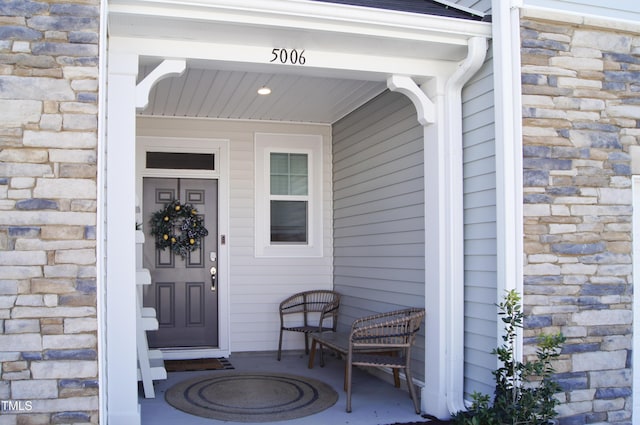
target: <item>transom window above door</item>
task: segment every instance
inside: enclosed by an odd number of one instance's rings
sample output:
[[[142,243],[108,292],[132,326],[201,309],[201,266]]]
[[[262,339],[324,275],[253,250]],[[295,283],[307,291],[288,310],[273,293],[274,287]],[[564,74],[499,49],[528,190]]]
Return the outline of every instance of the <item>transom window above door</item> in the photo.
[[[322,137],[313,135],[256,134],[256,256],[322,256],[321,235],[321,163]]]
[[[178,152],[164,152],[148,151],[146,154],[146,169],[170,169],[193,170],[202,170],[215,171],[215,153],[200,153]]]

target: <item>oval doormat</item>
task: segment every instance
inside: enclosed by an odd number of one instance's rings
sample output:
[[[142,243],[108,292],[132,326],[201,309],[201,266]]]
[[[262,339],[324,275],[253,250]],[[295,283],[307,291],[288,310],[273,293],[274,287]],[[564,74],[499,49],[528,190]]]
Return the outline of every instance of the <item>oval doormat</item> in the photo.
[[[338,399],[338,394],[332,387],[320,381],[310,378],[285,374],[267,373],[233,373],[201,376],[178,383],[169,389],[165,396],[167,402],[178,409],[190,414],[212,419],[239,422],[271,422],[294,419],[318,413],[334,405]]]

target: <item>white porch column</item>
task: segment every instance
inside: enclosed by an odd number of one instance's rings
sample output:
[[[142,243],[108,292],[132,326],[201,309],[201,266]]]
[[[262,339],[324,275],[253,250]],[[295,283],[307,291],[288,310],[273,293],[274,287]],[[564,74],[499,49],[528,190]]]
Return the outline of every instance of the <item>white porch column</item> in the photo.
[[[482,65],[486,56],[487,40],[481,37],[474,37],[468,40],[468,55],[451,75],[434,77],[422,88],[406,77],[390,77],[387,85],[392,90],[396,90],[408,96],[416,107],[419,122],[423,125],[424,134],[425,278],[426,339],[425,356],[425,386],[422,390],[421,401],[423,411],[440,418],[448,418],[452,414],[464,409],[464,295],[463,176],[462,105],[461,91],[463,87]]]
[[[105,315],[106,335],[106,347],[105,351],[106,375],[107,419],[108,425],[131,425],[140,424],[138,396],[136,345],[135,224],[135,152],[136,80],[138,69],[138,56],[134,54],[113,54],[109,56],[107,101],[106,192],[106,259],[106,311]]]
[[[439,78],[431,81],[430,96],[435,106],[436,123],[424,126],[424,147],[425,245],[425,308],[427,312],[425,323],[426,327],[425,368],[425,386],[422,390],[421,397],[422,410],[439,418],[445,419],[449,417],[448,399],[451,395],[447,387],[448,368],[451,367],[448,357],[452,354],[447,332],[448,324],[452,319],[452,313],[448,308],[448,285],[450,285],[447,259],[449,254],[449,215],[453,212],[447,202],[447,184],[446,137],[442,120],[445,115],[444,98],[444,82]]]
[[[425,385],[421,393],[421,410],[440,418],[448,418],[450,414],[447,401],[447,353],[449,353],[446,323],[451,319],[447,306],[447,253],[449,244],[447,240],[448,227],[447,220],[448,209],[446,191],[446,141],[444,127],[441,121],[445,114],[444,83],[442,78],[433,78],[429,85],[429,95],[412,80],[405,77],[390,77],[387,84],[390,89],[405,94],[413,102],[418,114],[417,120],[423,125],[424,137],[424,197],[425,247],[425,307],[426,311],[425,328]]]

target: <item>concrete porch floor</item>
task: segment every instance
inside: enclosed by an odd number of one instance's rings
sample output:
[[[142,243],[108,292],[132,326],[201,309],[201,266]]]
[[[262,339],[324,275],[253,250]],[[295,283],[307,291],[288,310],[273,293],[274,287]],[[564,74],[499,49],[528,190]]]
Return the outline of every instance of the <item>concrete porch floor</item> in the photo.
[[[336,404],[325,411],[309,416],[292,420],[270,423],[285,425],[340,425],[382,425],[402,423],[427,423],[426,419],[414,412],[412,402],[403,379],[402,388],[395,388],[392,384],[361,370],[354,369],[352,393],[352,413],[345,412],[346,394],[343,389],[344,361],[328,353],[325,354],[325,367],[321,368],[317,360],[313,369],[308,369],[308,357],[302,353],[283,353],[282,360],[278,363],[275,353],[244,353],[231,355],[229,359],[236,371],[247,372],[279,372],[311,377],[322,381],[332,386],[340,394]],[[139,400],[141,407],[143,425],[156,425],[175,424],[186,425],[209,424],[248,425],[244,423],[220,421],[194,416],[175,409],[165,401],[164,394],[174,384],[197,375],[216,373],[216,371],[204,371],[202,372],[169,372],[167,381],[156,381],[155,386],[156,397],[152,399],[145,399],[141,390]]]

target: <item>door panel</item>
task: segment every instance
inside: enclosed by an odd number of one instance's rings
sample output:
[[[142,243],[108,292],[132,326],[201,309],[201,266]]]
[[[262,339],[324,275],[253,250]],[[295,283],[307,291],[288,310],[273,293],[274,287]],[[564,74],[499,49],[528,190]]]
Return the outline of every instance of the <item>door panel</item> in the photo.
[[[186,285],[186,307],[187,315],[186,326],[205,326],[205,308],[204,304],[205,296],[205,287],[204,282],[188,282]]]
[[[161,327],[170,327],[175,326],[175,298],[174,294],[175,290],[175,283],[156,283],[156,301],[155,306],[160,328]]]
[[[152,284],[144,290],[144,305],[150,307],[155,307],[159,324],[159,331],[148,332],[149,345],[155,348],[178,347],[218,347],[218,308],[217,291],[213,290],[210,269],[217,266],[217,180],[164,178],[143,178],[143,229],[145,234],[144,255],[144,267],[150,270],[152,278]],[[179,199],[181,203],[190,203],[204,219],[205,226],[210,234],[202,240],[199,248],[189,253],[185,259],[166,248],[164,251],[156,249],[154,239],[150,234],[149,220],[154,212],[162,208],[174,199]],[[216,253],[214,262],[210,253]]]

